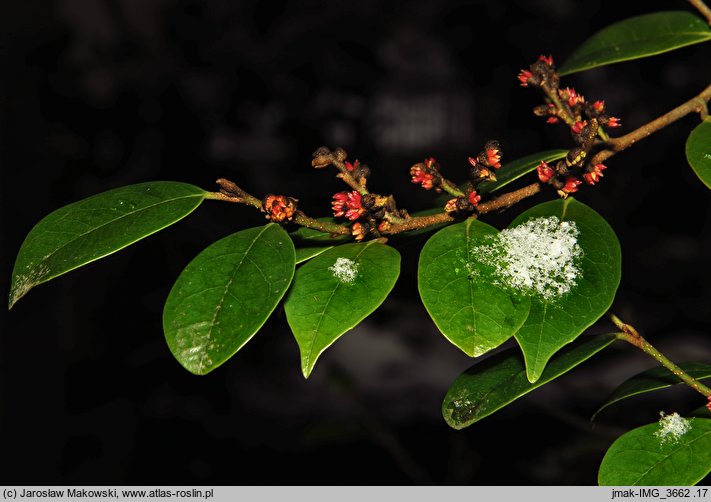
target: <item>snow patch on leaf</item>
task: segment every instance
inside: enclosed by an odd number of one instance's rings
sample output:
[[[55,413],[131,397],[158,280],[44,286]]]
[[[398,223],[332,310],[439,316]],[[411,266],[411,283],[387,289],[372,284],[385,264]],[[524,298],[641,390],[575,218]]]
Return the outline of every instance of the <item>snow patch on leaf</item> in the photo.
[[[552,301],[570,292],[582,274],[580,263],[583,252],[577,241],[579,231],[574,221],[560,221],[556,216],[533,218],[518,226],[504,230],[481,245],[471,248],[471,258],[483,264],[493,267],[493,275],[499,285],[527,295],[541,296],[545,301]]]
[[[341,283],[350,284],[354,282],[358,274],[358,264],[354,261],[347,258],[339,257],[333,265],[329,269],[332,273]]]
[[[667,415],[663,412],[660,412],[659,429],[653,435],[660,439],[660,445],[664,445],[667,441],[673,444],[677,443],[683,435],[685,435],[691,428],[691,421],[680,416],[677,412]]]

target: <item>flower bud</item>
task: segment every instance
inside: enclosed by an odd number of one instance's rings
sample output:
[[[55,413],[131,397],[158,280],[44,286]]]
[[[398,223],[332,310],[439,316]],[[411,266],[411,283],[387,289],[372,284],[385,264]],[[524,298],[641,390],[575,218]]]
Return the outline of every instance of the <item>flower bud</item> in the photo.
[[[267,194],[263,199],[261,211],[265,213],[265,218],[272,221],[280,223],[284,221],[290,221],[295,213],[297,206],[297,200],[293,198],[280,195]]]
[[[553,177],[555,173],[551,167],[545,162],[541,161],[540,165],[537,167],[537,171],[539,179],[542,183],[548,183]]]

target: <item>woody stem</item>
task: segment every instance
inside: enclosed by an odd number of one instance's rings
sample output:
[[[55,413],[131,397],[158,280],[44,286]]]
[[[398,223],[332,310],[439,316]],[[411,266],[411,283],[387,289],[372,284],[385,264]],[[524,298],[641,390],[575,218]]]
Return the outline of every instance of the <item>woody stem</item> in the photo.
[[[691,388],[708,398],[711,398],[711,389],[698,381],[661,353],[641,336],[634,327],[625,323],[612,313],[608,314],[612,321],[622,332],[615,334],[618,339],[625,341],[638,348],[656,360]]]
[[[702,117],[708,114],[707,109],[707,105],[711,97],[711,85],[708,85],[703,91],[693,98],[664,114],[652,121],[625,135],[608,140],[605,144],[605,148],[594,155],[590,161],[591,165],[601,163],[615,154],[628,148],[638,141],[643,139],[687,115],[694,113],[699,113]]]

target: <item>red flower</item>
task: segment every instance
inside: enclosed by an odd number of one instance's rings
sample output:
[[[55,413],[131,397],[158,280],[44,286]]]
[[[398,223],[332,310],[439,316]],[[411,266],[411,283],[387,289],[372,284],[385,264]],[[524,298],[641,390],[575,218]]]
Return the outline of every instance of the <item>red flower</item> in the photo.
[[[266,218],[272,221],[277,222],[290,221],[296,210],[296,199],[280,195],[267,194],[262,201],[262,212],[266,213]]]
[[[587,121],[583,120],[584,121],[579,121],[574,124],[571,128],[572,132],[575,134],[580,134],[582,131],[587,125]]]
[[[476,158],[468,157],[468,160],[470,164],[474,167],[477,167],[478,162]]]
[[[368,225],[358,222],[357,222],[352,225],[352,234],[356,241],[361,241],[367,235],[368,231]]]
[[[345,166],[346,168],[349,172],[352,171],[360,166],[360,164],[358,159],[356,159],[353,164],[347,161],[345,162]]]
[[[576,92],[574,88],[566,87],[565,89],[559,90],[559,94],[563,99],[567,100],[568,105],[572,107],[579,103],[584,103],[584,97]]]
[[[543,55],[540,55],[538,59],[539,60],[545,62],[547,65],[552,67],[554,65],[554,61],[553,60],[552,55],[547,56],[547,57]]]
[[[379,223],[378,227],[378,231],[381,233],[385,233],[390,230],[391,226],[390,222],[386,220],[384,220]]]
[[[457,211],[457,204],[458,200],[457,198],[453,198],[446,202],[445,206],[444,207],[444,211],[449,214]]]
[[[559,122],[559,121],[558,117],[554,116],[551,116],[547,118],[546,121],[548,124],[554,124]]]
[[[711,410],[711,396],[708,397],[709,402],[706,406],[709,410],[710,412]]]
[[[565,183],[561,190],[565,198],[569,193],[573,193],[578,190],[578,186],[583,182],[578,179],[574,177],[569,177],[565,179]]]
[[[541,161],[540,165],[537,167],[537,171],[539,179],[542,183],[547,183],[551,180],[555,173],[551,167],[545,162]]]
[[[606,166],[603,164],[597,164],[592,167],[592,171],[586,172],[583,176],[585,180],[588,184],[593,185],[598,182],[601,177],[603,177],[602,171],[606,169]]]
[[[526,87],[528,86],[528,81],[533,75],[532,71],[526,70],[521,70],[519,74],[518,73],[518,78],[521,86]]]
[[[593,103],[593,109],[598,113],[603,113],[604,111],[604,107],[605,103],[604,100],[598,100]]]
[[[501,157],[501,153],[499,149],[495,147],[491,147],[486,149],[486,156],[488,165],[493,168],[497,169],[501,167],[500,161]]]
[[[608,120],[607,127],[613,128],[620,127],[621,125],[621,121],[619,118],[615,117],[610,117]]]
[[[361,194],[356,191],[350,192],[339,192],[333,196],[332,207],[335,217],[342,217],[344,216],[352,221],[357,219],[366,212],[362,205]]]
[[[419,183],[424,189],[428,190],[433,188],[434,175],[430,173],[421,168],[419,165],[416,165],[411,168],[410,173],[412,177],[411,183]]]
[[[468,195],[468,199],[471,204],[476,207],[481,199],[481,195],[480,197],[475,190]]]
[[[429,168],[435,168],[437,167],[437,163],[435,158],[434,157],[430,157],[426,159],[425,158],[424,164]]]

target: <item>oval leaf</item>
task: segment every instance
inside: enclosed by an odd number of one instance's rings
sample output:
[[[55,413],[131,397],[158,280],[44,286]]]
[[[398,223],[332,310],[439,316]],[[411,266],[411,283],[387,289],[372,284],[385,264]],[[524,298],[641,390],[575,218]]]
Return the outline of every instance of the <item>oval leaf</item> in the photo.
[[[243,230],[217,241],[204,250],[187,265],[172,288],[164,307],[163,326],[169,348],[178,361],[190,372],[201,375],[210,372],[235,354],[261,327],[275,308],[291,283],[295,267],[295,253],[293,244],[287,233],[277,224],[271,223],[265,226]]]
[[[285,302],[286,317],[301,351],[301,366],[304,377],[308,378],[320,354],[348,330],[355,326],[371,313],[385,300],[399,276],[400,264],[400,255],[394,248],[373,241],[365,243],[346,244],[331,249],[310,260],[296,272],[293,286]]]
[[[319,247],[313,246],[315,247],[304,247],[296,249],[296,264],[299,264],[309,260],[318,255],[328,250],[333,248],[333,246],[323,246]]]
[[[565,348],[551,360],[540,379],[531,384],[526,377],[525,365],[517,348],[509,349],[493,356],[473,366],[457,378],[449,389],[443,401],[442,412],[445,420],[453,429],[463,429],[502,408],[520,397],[569,371],[615,341],[615,334],[583,338]]]
[[[640,373],[632,377],[624,382],[616,388],[607,400],[595,413],[590,420],[593,420],[602,410],[615,403],[633,396],[669,387],[673,385],[684,383],[679,378],[663,367],[656,367]],[[697,380],[705,379],[711,377],[711,365],[701,363],[691,362],[689,363],[682,363],[678,365],[687,373]]]
[[[54,211],[43,219],[30,231],[20,249],[14,267],[8,304],[10,308],[33,287],[115,252],[176,222],[188,215],[203,201],[205,193],[202,189],[188,184],[173,182],[151,182],[122,187],[92,196]]]
[[[554,216],[561,221],[574,221],[579,232],[577,242],[583,254],[579,264],[580,274],[571,290],[562,296],[547,300],[540,296],[532,296],[530,312],[525,322],[515,336],[524,354],[529,382],[534,382],[540,377],[549,358],[564,345],[571,342],[605,313],[613,301],[621,277],[621,252],[619,242],[613,230],[602,217],[589,207],[570,197],[541,204],[519,215],[509,227],[515,227],[535,218]]]
[[[568,151],[559,149],[545,151],[529,155],[504,164],[496,172],[497,182],[486,182],[479,185],[477,189],[478,193],[490,193],[495,191],[533,171],[537,168],[541,161],[550,162],[556,161],[562,159],[567,155]]]
[[[430,238],[421,251],[418,269],[418,287],[423,304],[439,329],[448,340],[470,356],[479,356],[500,345],[512,336],[524,322],[528,314],[530,302],[527,297],[513,294],[497,285],[492,276],[492,267],[484,265],[473,258],[474,249],[499,233],[496,229],[476,219],[470,218],[463,222],[446,227]]]
[[[694,171],[700,179],[707,187],[711,188],[711,118],[707,118],[693,130],[689,136],[686,143],[686,154],[688,162]]]
[[[643,15],[618,22],[603,29],[584,42],[561,67],[559,73],[564,75],[614,63],[656,55],[690,45],[711,40],[711,30],[705,22],[693,14],[683,11],[668,11]]]
[[[694,485],[704,478],[711,470],[711,419],[694,418],[691,422],[691,429],[676,441],[672,440],[666,441],[662,444],[659,437],[655,436],[660,427],[659,423],[648,424],[628,432],[617,439],[607,451],[602,461],[598,476],[598,484],[608,486],[643,486]]]

